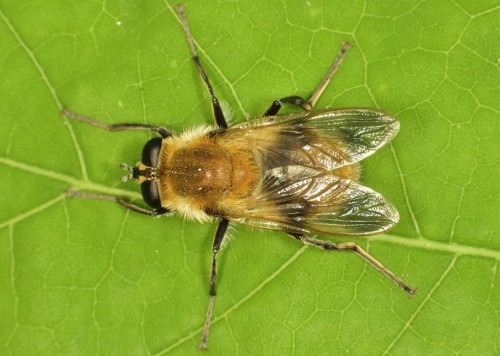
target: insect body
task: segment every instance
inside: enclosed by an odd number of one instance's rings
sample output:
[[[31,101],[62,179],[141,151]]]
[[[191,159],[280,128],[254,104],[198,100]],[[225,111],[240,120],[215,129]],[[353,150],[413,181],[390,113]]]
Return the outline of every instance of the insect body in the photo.
[[[216,269],[217,256],[229,223],[233,222],[259,228],[284,231],[301,242],[328,250],[346,250],[353,251],[383,273],[411,296],[416,292],[366,252],[354,243],[337,244],[333,242],[311,238],[310,234],[327,235],[360,236],[380,233],[395,225],[399,218],[397,211],[382,195],[358,183],[360,170],[358,162],[377,150],[393,138],[399,130],[399,123],[394,117],[380,110],[367,108],[355,108],[312,110],[343,58],[349,44],[344,43],[341,52],[311,98],[307,100],[296,96],[275,100],[262,117],[229,127],[206,74],[199,61],[182,7],[177,7],[195,64],[211,97],[216,126],[196,128],[179,135],[160,127],[141,124],[122,124],[108,125],[64,109],[64,116],[112,131],[125,130],[152,130],[160,136],[149,140],[143,149],[142,161],[132,168],[122,164],[130,173],[121,180],[135,178],[140,184],[144,200],[153,209],[149,210],[118,197],[76,192],[69,192],[74,196],[112,200],[132,210],[154,216],[165,215],[176,212],[187,218],[203,221],[218,218],[218,227],[214,238],[210,282],[210,298],[200,348],[206,349],[215,295]],[[278,116],[279,108],[285,103],[301,107],[306,111]]]
[[[375,150],[396,134],[399,124],[394,118],[381,111],[358,108],[307,112],[258,119],[223,130],[208,127],[187,132],[179,136],[169,136],[163,139],[153,138],[145,147],[145,158],[133,171],[132,176],[142,182],[144,198],[149,205],[160,210],[179,213],[185,217],[205,221],[215,216],[254,226],[280,230],[292,233],[359,235],[379,233],[391,227],[398,221],[398,213],[382,196],[355,182],[360,174],[357,161]]]

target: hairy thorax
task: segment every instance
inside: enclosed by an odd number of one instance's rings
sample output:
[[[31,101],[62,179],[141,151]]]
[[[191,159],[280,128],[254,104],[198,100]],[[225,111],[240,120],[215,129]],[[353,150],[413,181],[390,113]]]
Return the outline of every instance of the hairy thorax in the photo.
[[[169,202],[167,208],[178,211],[185,216],[203,220],[212,215],[224,214],[228,208],[233,210],[238,208],[239,200],[252,194],[259,176],[259,172],[255,164],[252,152],[244,147],[239,147],[235,145],[224,145],[225,141],[205,134],[180,146],[174,139],[171,145],[167,138],[162,150],[159,169],[161,186],[160,193],[162,202]]]

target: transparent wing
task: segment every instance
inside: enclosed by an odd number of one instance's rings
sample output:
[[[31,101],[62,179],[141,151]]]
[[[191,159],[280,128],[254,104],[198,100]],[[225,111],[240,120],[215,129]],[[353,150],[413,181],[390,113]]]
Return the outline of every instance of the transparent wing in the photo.
[[[269,168],[297,165],[325,171],[330,171],[359,161],[371,154],[388,142],[396,135],[399,129],[399,123],[396,118],[385,112],[376,109],[366,108],[343,108],[337,109],[310,111],[255,119],[232,127],[229,131],[229,135],[243,136],[247,141],[254,144],[262,157],[264,165]]]
[[[230,219],[242,224],[265,229],[279,230],[294,233],[329,235],[368,235],[380,233],[394,226],[399,220],[398,212],[384,197],[369,188],[348,179],[342,179],[330,173],[298,180],[290,179],[273,175],[267,175],[263,183],[261,192],[247,201],[247,208],[243,216]]]

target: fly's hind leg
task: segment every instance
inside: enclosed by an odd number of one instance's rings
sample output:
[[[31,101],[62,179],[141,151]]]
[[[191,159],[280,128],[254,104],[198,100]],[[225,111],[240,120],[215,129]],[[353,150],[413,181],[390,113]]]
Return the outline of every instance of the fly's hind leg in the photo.
[[[348,243],[337,244],[333,242],[315,239],[307,237],[301,234],[290,233],[290,235],[299,241],[305,244],[314,246],[331,251],[352,251],[362,258],[372,266],[381,272],[392,281],[397,284],[400,288],[410,296],[412,296],[416,293],[416,289],[412,288],[409,286],[392,272],[384,266],[367,252],[355,243],[352,242]]]
[[[291,104],[299,107],[307,111],[312,110],[321,96],[324,91],[330,82],[333,76],[340,66],[350,45],[348,42],[343,42],[341,49],[339,53],[335,59],[326,75],[320,83],[313,94],[309,100],[303,98],[298,96],[291,96],[280,99],[275,100],[263,115],[264,117],[276,115],[279,111],[283,104]]]
[[[297,106],[307,111],[313,110],[309,101],[299,96],[290,96],[283,98],[274,100],[270,107],[266,111],[263,115],[264,117],[276,115],[281,108],[284,103],[289,104]]]

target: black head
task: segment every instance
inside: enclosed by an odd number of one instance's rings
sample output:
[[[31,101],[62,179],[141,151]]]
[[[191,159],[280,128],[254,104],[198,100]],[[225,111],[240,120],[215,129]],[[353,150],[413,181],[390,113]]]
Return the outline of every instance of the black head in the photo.
[[[151,208],[158,209],[162,208],[160,196],[157,181],[158,177],[157,166],[159,161],[159,157],[163,139],[159,137],[156,137],[149,140],[145,145],[143,149],[141,162],[132,168],[125,164],[120,165],[125,169],[128,170],[132,173],[123,177],[121,181],[125,181],[134,178],[141,184],[141,192],[144,200]]]
[[[157,172],[156,168],[158,164],[160,151],[162,143],[162,138],[156,137],[149,140],[145,145],[142,152],[142,165],[135,167],[133,172],[134,178],[138,179],[141,183],[141,191],[144,201],[151,207],[157,209],[161,208],[161,201],[158,188],[157,179]],[[142,166],[147,166],[141,170]]]

